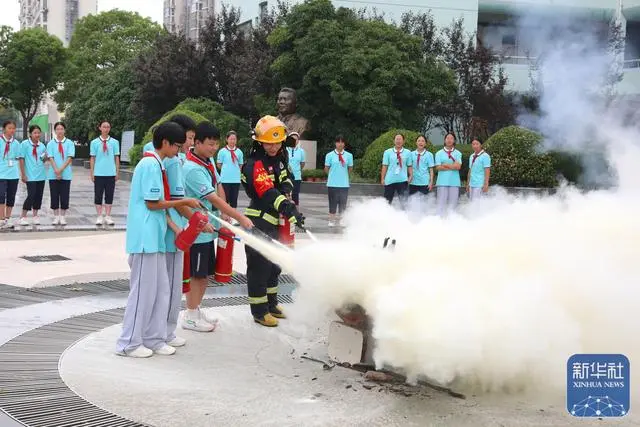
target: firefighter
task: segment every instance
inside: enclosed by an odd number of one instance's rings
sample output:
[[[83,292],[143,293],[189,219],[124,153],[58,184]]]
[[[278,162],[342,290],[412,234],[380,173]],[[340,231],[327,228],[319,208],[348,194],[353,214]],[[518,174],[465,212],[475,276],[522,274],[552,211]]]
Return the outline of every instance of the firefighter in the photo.
[[[252,133],[253,145],[247,160],[241,169],[241,182],[251,202],[244,214],[251,219],[256,229],[274,239],[278,239],[279,215],[300,227],[304,227],[304,216],[299,213],[291,198],[293,187],[292,175],[289,169],[286,149],[283,144],[287,137],[285,125],[274,116],[265,116],[260,119]],[[247,245],[245,247],[247,262],[247,279],[249,300],[252,314],[256,323],[273,328],[278,325],[278,318],[285,318],[282,308],[278,303],[278,282],[281,269],[275,264]]]

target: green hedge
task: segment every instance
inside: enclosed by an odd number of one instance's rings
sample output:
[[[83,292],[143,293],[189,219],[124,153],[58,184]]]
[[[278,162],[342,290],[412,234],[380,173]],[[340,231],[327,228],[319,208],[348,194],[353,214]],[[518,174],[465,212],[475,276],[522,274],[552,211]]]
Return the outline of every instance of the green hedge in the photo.
[[[419,135],[417,132],[404,129],[392,129],[381,135],[367,147],[364,155],[360,161],[361,165],[357,167],[356,172],[365,178],[375,179],[380,177],[380,173],[383,154],[385,150],[394,146],[394,136],[399,133],[405,135],[405,148],[412,150],[416,149],[415,141]],[[426,148],[431,150],[431,144],[429,141]],[[354,167],[356,166],[354,161]]]

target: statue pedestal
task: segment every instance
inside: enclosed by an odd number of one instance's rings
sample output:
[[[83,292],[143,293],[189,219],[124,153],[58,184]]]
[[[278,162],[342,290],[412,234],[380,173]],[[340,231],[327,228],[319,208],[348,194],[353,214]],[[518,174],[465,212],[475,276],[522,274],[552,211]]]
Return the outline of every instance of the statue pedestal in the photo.
[[[317,147],[317,141],[303,140],[299,140],[300,144],[305,151],[305,156],[306,160],[304,169],[316,169]],[[325,167],[321,164],[321,168]]]

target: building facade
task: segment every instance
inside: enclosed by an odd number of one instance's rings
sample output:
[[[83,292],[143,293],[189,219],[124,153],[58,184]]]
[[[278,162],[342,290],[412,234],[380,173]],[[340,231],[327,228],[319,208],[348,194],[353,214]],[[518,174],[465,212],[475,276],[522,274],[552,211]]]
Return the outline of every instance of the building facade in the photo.
[[[197,43],[199,41],[201,28],[205,25],[207,19],[215,14],[215,0],[164,0],[164,26],[166,30],[172,33],[183,33],[189,38]]]

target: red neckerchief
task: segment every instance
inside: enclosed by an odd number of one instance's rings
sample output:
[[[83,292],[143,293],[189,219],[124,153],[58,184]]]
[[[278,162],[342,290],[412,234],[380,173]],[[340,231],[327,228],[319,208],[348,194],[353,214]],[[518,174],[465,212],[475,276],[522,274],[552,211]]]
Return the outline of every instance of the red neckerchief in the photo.
[[[476,159],[484,153],[484,150],[482,150],[478,153],[473,155],[472,162],[471,166],[473,167],[474,163],[475,163]]]
[[[455,163],[456,160],[455,159],[452,155],[452,154],[454,150],[455,149],[451,149],[451,151],[446,151],[448,150],[444,149],[445,152],[449,158],[451,160]]]
[[[401,154],[403,150],[402,148],[400,151],[397,151],[394,149],[395,152],[397,157],[398,164],[402,169],[402,159]]]
[[[420,162],[420,160],[422,153],[418,152],[416,153],[418,154],[416,167],[419,168]]]
[[[13,138],[10,140],[5,139],[4,135],[1,135],[0,137],[5,143],[4,153],[3,158],[6,158],[8,154],[10,149],[10,145],[13,141],[14,140]]]
[[[238,158],[235,152],[237,149],[237,147],[233,149],[230,149],[227,145],[227,150],[230,152],[231,156],[232,162],[238,164]]]
[[[343,153],[341,153],[336,150],[335,151],[338,156],[340,162],[342,166],[345,166],[345,161],[343,157]]]
[[[164,191],[164,197],[166,201],[170,200],[170,188],[166,171],[163,167],[162,163],[154,153],[150,152],[145,152],[142,157],[152,157],[156,159],[159,163],[161,168],[162,176]]]
[[[106,153],[108,152],[108,148],[107,143],[110,139],[110,137],[109,137],[105,140],[102,139],[102,137],[99,137],[103,144],[103,149],[104,153]]]
[[[38,147],[38,143],[35,143],[31,142],[33,147],[32,154],[33,155],[36,162],[37,162],[38,158],[37,147]]]
[[[62,158],[64,162],[64,149],[63,144],[66,140],[66,138],[61,141],[56,140],[58,143],[58,151],[62,157]]]
[[[214,188],[216,188],[217,184],[215,169],[212,163],[203,161],[190,150],[186,153],[186,159],[195,163],[207,169],[212,177],[212,183]]]

